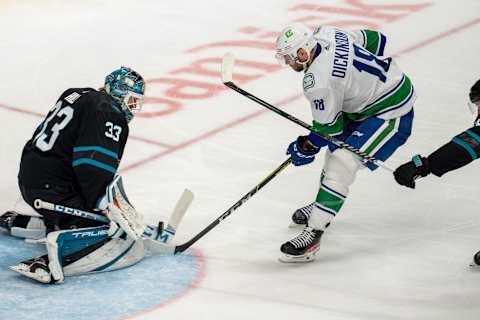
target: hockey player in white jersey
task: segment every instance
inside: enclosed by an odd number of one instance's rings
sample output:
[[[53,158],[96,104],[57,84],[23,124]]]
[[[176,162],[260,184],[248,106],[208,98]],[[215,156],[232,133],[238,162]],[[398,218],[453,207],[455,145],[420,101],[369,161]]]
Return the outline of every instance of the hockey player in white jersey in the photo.
[[[311,106],[314,130],[319,133],[332,136],[384,162],[407,140],[411,133],[415,95],[411,80],[405,75],[391,58],[383,57],[386,40],[385,36],[379,32],[368,30],[347,31],[327,26],[319,27],[313,32],[305,26],[296,24],[283,29],[276,41],[276,58],[282,63],[291,67],[294,71],[304,72],[303,83],[304,94]],[[312,260],[319,249],[321,236],[342,207],[349,193],[349,187],[354,181],[359,169],[367,167],[373,171],[378,167],[371,162],[364,162],[357,156],[328,142],[317,135],[311,133],[305,136],[300,136],[288,146],[287,152],[291,157],[294,165],[299,166],[311,163],[322,147],[327,148],[323,170],[320,180],[320,186],[313,203],[297,210],[292,217],[293,223],[305,225],[302,233],[281,246],[282,257],[279,259],[284,262],[303,262]]]

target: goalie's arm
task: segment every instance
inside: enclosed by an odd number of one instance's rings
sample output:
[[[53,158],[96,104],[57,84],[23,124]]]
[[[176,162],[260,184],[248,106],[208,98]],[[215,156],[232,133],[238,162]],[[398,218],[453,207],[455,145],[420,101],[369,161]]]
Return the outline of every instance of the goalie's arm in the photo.
[[[113,180],[122,157],[124,148],[128,137],[128,125],[123,115],[105,110],[106,106],[94,104],[97,102],[86,100],[82,105],[77,108],[82,125],[72,153],[72,169],[81,194],[85,201],[85,208],[92,211],[96,206],[98,199],[105,194],[105,189]]]

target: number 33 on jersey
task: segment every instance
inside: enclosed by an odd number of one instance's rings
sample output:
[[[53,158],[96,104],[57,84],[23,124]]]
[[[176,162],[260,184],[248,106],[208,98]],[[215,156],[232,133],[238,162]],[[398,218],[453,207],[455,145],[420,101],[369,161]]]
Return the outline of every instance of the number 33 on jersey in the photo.
[[[314,36],[321,45],[321,49],[317,49],[312,63],[304,75],[303,86],[305,95],[310,102],[314,121],[314,128],[320,132],[327,134],[334,135],[342,133],[343,127],[343,117],[347,116],[353,120],[362,120],[371,116],[376,116],[383,119],[391,119],[404,115],[411,110],[415,97],[414,89],[410,80],[399,68],[391,58],[383,56],[386,39],[380,32],[366,30],[346,31],[327,26],[323,26],[315,30]]]
[[[39,181],[48,181],[52,185],[63,186],[70,181],[76,181],[88,199],[91,193],[91,200],[87,199],[89,203],[94,201],[112,179],[116,172],[128,137],[128,123],[124,114],[116,105],[110,96],[106,93],[89,88],[79,88],[66,90],[36,130],[31,140],[26,144],[22,156],[22,163],[20,173],[25,184],[36,186]],[[42,167],[42,172],[36,169]]]

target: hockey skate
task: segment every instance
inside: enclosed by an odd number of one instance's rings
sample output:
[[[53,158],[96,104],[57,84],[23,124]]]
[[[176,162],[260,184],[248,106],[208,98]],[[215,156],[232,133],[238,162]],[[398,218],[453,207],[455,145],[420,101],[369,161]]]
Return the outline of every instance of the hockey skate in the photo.
[[[279,258],[280,262],[290,263],[303,262],[309,262],[314,260],[316,254],[319,250],[320,244],[320,239],[323,233],[323,230],[317,230],[307,226],[304,229],[301,234],[289,241],[283,244],[280,249],[283,254],[284,255]]]
[[[50,270],[48,266],[48,257],[49,256],[45,255],[40,257],[30,259],[22,262],[15,266],[10,266],[9,268],[14,271],[19,273],[22,275],[37,281],[43,283],[47,284],[56,282],[52,278]]]
[[[0,216],[0,228],[2,228],[8,231],[10,231],[12,227],[14,224],[14,222],[18,215],[16,212],[10,211],[8,211],[6,212]]]
[[[301,227],[305,227],[307,224],[313,209],[314,203],[312,203],[308,205],[298,209],[293,213],[292,217],[292,221],[289,226],[291,228]]]
[[[7,211],[0,216],[0,229],[3,229],[9,232],[12,236],[21,238],[37,240],[45,237],[45,233],[46,229],[42,218],[34,216],[21,214],[15,211]]]
[[[473,260],[470,264],[470,268],[480,270],[480,251],[473,256]]]

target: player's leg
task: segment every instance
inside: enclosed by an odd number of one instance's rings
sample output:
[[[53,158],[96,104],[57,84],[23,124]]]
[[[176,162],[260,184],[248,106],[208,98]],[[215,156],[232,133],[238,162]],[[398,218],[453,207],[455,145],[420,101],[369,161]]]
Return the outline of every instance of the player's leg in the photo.
[[[52,232],[48,234],[46,243],[48,255],[46,255],[24,261],[15,266],[10,267],[12,270],[42,283],[50,283],[63,282],[65,277],[97,272],[111,271],[130,266],[140,261],[144,256],[144,252],[143,241],[135,241],[131,239],[120,229],[111,236],[111,228],[103,226],[97,227],[58,231]]]
[[[370,156],[374,156],[377,160],[385,161],[401,146],[405,143],[411,134],[414,112],[412,108],[410,112],[400,117],[386,120],[376,117],[369,118],[359,124],[355,132],[359,134],[352,134],[345,141],[363,152]],[[365,165],[372,171],[378,168],[377,166],[369,162]]]
[[[363,166],[357,156],[343,149],[336,149],[327,160],[324,167],[324,176],[306,227],[300,235],[282,245],[281,250],[285,255],[280,260],[286,262],[301,262],[313,260],[314,256],[319,249],[320,238],[328,225],[342,207],[348,195],[349,187],[355,179],[356,173]],[[407,114],[398,118],[386,120],[375,117],[369,118],[357,124],[345,141],[358,149],[383,161],[389,158],[410,136],[413,117],[413,110]],[[365,163],[372,170],[376,170],[376,166],[370,163]]]
[[[320,246],[320,239],[324,232],[343,205],[349,191],[349,188],[355,179],[357,171],[363,166],[357,156],[343,149],[338,149],[328,156],[324,166],[324,172],[320,188],[310,214],[309,220],[306,226],[300,235],[285,243],[281,246],[281,250],[284,255],[280,257],[280,261],[285,262],[301,262],[312,261]]]

